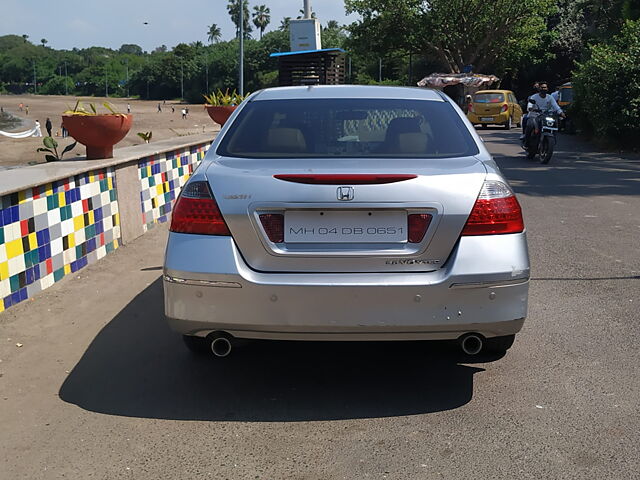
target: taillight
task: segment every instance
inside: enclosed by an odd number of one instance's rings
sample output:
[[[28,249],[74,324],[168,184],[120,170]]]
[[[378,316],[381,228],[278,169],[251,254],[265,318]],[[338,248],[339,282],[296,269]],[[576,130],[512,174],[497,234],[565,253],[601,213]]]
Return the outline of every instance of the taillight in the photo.
[[[508,110],[508,104],[504,104],[501,109],[501,112],[507,112]]]
[[[270,241],[274,243],[280,243],[284,242],[284,215],[280,214],[260,214],[259,217],[265,231]]]
[[[473,113],[474,111],[474,107],[473,103],[470,103],[468,106],[468,111]]]
[[[524,230],[524,225],[521,208],[513,192],[508,185],[498,181],[486,181],[483,186],[461,235],[485,235],[519,233]]]
[[[432,218],[432,216],[428,214],[409,214],[408,217],[408,243],[420,243],[424,237]]]
[[[182,191],[174,207],[170,229],[171,232],[181,233],[231,236],[230,232],[206,181],[196,181],[188,184]]]

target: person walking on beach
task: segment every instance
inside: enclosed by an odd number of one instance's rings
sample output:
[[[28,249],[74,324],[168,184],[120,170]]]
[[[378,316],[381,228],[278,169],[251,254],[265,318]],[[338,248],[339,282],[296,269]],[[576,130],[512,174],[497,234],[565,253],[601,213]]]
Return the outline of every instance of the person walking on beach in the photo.
[[[19,106],[19,110],[22,111],[23,111],[23,103],[20,103]]]
[[[35,131],[33,136],[36,137],[42,137],[43,135],[42,136],[41,126],[38,120],[36,120],[35,123]]]
[[[29,113],[29,106],[27,105],[25,105],[25,110],[27,116]]]
[[[68,137],[68,132],[64,125],[64,123],[61,123],[61,128],[62,138],[64,138]]]
[[[49,137],[52,137],[52,123],[49,117],[48,116],[45,123],[45,127],[47,131]]]
[[[159,103],[158,102],[157,110],[159,113],[162,112],[161,104]]]
[[[185,108],[184,107],[181,111],[182,117],[182,119],[186,119],[186,117],[187,113]]]
[[[131,107],[129,103],[127,103],[127,113],[130,114],[131,112]]]

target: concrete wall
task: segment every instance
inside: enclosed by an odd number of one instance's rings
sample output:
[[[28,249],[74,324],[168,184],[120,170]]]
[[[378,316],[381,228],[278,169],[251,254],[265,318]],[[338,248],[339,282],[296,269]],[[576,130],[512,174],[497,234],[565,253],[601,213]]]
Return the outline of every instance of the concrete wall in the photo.
[[[157,224],[167,221],[180,190],[203,158],[212,141],[211,135],[198,135],[115,150],[114,158],[106,160],[73,160],[0,171],[0,312],[35,295],[67,275],[97,261],[123,244],[130,242]]]

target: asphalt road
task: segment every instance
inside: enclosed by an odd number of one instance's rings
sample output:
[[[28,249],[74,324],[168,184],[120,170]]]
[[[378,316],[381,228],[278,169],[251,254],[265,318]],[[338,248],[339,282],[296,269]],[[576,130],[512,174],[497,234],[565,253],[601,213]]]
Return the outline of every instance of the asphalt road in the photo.
[[[512,349],[502,358],[465,359],[440,343],[344,344],[255,343],[236,351],[229,359],[193,358],[163,322],[160,271],[166,228],[161,227],[27,302],[0,314],[0,480],[65,478],[74,479],[440,479],[640,479],[640,308],[640,159],[588,152],[590,147],[563,136],[557,155],[547,167],[525,160],[517,146],[517,131],[490,130],[482,133],[490,150],[519,195],[525,214],[533,267],[528,318]]]

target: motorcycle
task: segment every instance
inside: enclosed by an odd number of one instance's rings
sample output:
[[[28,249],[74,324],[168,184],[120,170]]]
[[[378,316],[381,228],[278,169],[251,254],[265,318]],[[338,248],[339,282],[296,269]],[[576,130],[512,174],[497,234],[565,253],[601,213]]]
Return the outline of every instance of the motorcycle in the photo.
[[[523,146],[527,153],[527,159],[534,159],[536,155],[539,155],[540,163],[545,164],[549,163],[553,154],[556,143],[556,133],[558,130],[558,117],[555,112],[550,110],[546,111],[534,111],[529,114],[526,127],[531,129],[528,137],[525,141]]]

